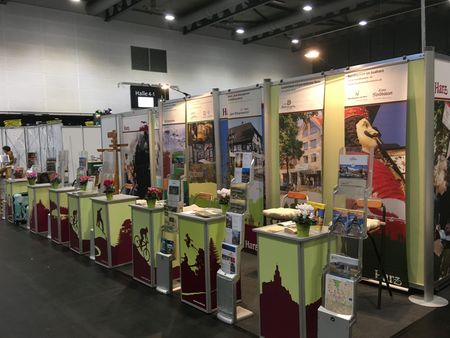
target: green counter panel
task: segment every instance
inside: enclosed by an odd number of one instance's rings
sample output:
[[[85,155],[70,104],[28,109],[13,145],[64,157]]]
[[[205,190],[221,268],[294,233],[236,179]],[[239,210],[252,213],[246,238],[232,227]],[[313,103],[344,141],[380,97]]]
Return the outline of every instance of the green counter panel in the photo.
[[[50,184],[37,184],[33,185],[28,185],[29,207],[29,221],[30,231],[34,233],[48,233],[48,224],[49,202],[49,195],[48,191],[51,186]]]

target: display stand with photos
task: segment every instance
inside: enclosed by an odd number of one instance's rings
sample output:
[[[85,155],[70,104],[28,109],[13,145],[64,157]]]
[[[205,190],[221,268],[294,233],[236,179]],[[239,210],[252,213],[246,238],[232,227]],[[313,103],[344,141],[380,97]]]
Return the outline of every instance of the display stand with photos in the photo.
[[[234,178],[231,182],[230,187],[230,206],[229,210],[226,214],[226,220],[225,239],[222,243],[221,248],[221,267],[217,273],[217,301],[218,311],[217,316],[221,321],[231,324],[249,317],[254,313],[237,304],[238,298],[238,289],[240,278],[240,257],[243,246],[244,238],[244,222],[248,207],[247,198],[247,193],[253,178],[254,170],[254,162],[253,153],[235,153],[235,161]]]
[[[184,180],[176,179],[168,179],[167,201],[164,207],[164,218],[160,233],[161,244],[159,252],[156,253],[156,264],[157,268],[156,279],[156,290],[164,294],[169,294],[180,289],[180,261],[178,253],[179,244],[178,233],[178,218],[177,213],[183,211],[184,199]]]
[[[324,272],[322,305],[318,311],[318,338],[333,337],[351,337],[351,329],[356,320],[355,306],[356,300],[356,287],[361,278],[362,266],[363,242],[367,237],[367,225],[368,199],[371,194],[372,171],[373,161],[373,148],[370,153],[366,153],[356,148],[342,148],[339,157],[339,163],[338,184],[333,191],[333,203],[332,220],[329,231],[328,240],[328,263]],[[356,201],[364,201],[361,203],[356,203]],[[355,209],[357,205],[361,207]]]

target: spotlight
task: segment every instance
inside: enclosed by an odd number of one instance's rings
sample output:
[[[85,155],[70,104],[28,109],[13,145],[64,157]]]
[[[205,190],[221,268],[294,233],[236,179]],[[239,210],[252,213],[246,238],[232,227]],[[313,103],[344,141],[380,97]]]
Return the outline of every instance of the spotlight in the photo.
[[[165,16],[165,20],[168,21],[173,21],[175,20],[175,16],[172,14],[166,14]]]
[[[235,32],[238,34],[244,34],[245,32],[246,31],[242,28],[237,28]]]
[[[313,8],[311,5],[307,4],[308,5],[304,5],[303,10],[308,12],[312,10]]]
[[[168,90],[170,87],[170,85],[168,84],[160,84],[160,88],[163,90]]]
[[[299,43],[299,39],[295,38],[291,40],[291,43],[294,44],[298,44]]]
[[[76,2],[77,3],[82,1],[80,0],[71,0],[71,2]]]
[[[361,20],[361,22],[360,20],[358,24],[361,26],[366,26],[368,22],[365,20]]]
[[[309,50],[304,56],[309,59],[314,59],[318,57],[319,57],[320,53],[318,50],[312,49],[313,50]]]

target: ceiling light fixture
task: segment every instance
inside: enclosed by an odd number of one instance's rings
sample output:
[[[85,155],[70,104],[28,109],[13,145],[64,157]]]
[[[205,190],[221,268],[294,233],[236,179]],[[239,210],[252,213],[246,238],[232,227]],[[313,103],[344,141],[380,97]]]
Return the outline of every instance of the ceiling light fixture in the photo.
[[[291,40],[291,43],[294,44],[298,44],[299,43],[299,39],[295,38]]]
[[[81,0],[71,0],[71,2],[81,2]]]
[[[303,10],[308,12],[312,10],[314,8],[309,4],[305,5],[304,4]]]
[[[313,49],[311,50],[310,50],[305,54],[304,55],[306,58],[311,59],[317,59],[315,58],[319,57],[320,53],[318,50]]]
[[[172,14],[166,14],[165,16],[165,20],[168,21],[173,21],[175,20],[175,16]]]
[[[167,90],[170,89],[170,85],[168,84],[160,84],[160,88],[163,90]]]
[[[246,31],[242,28],[237,28],[235,32],[238,34],[244,34],[245,32]]]
[[[366,26],[368,22],[365,20],[361,20],[361,22],[360,20],[358,24],[361,26]]]

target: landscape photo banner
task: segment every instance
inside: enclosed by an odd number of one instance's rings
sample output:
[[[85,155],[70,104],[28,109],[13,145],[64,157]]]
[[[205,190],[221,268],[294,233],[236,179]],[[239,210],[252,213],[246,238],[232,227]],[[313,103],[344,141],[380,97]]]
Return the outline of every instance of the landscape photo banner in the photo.
[[[408,80],[407,63],[363,70],[346,74],[345,83],[345,148],[354,149],[353,153],[369,154],[372,149],[374,153],[372,187],[372,198],[381,199],[386,209],[386,223],[383,241],[383,253],[383,257],[390,257],[384,261],[384,268],[390,283],[400,287],[408,288],[408,279],[406,255],[406,234],[407,230],[406,215],[406,141],[407,119],[407,86]],[[381,271],[372,245],[364,245],[363,268],[363,277],[377,281]],[[370,209],[369,217],[381,218],[382,213],[381,209]],[[381,239],[382,233],[378,230],[372,234],[376,243]],[[351,196],[348,197],[349,208],[353,208],[354,203]]]
[[[435,199],[434,212],[435,218],[433,224],[427,225],[433,227],[434,231],[434,279],[437,281],[446,278],[450,275],[450,176],[449,172],[450,150],[450,61],[435,59],[435,74],[434,95],[435,99],[434,110],[434,189]]]
[[[295,201],[290,201],[284,198],[287,192],[302,192],[308,194],[308,199],[317,202],[322,202],[322,151],[323,131],[324,77],[308,80],[298,80],[280,84],[279,115],[279,140],[280,188],[280,203],[282,207],[291,205]]]
[[[280,114],[318,110],[322,110],[324,102],[324,94],[325,84],[324,77],[308,80],[299,80],[280,84],[279,111]]]
[[[405,61],[404,63],[397,64],[357,71],[352,71],[345,74],[344,82],[345,90],[345,100],[344,105],[347,107],[352,106],[383,103],[390,102],[407,101],[407,82],[408,66]]]

